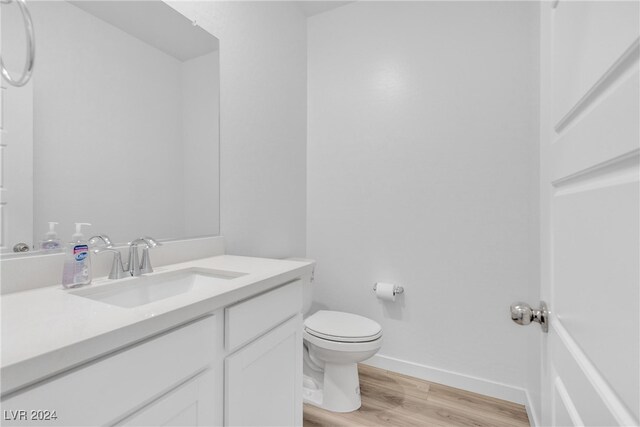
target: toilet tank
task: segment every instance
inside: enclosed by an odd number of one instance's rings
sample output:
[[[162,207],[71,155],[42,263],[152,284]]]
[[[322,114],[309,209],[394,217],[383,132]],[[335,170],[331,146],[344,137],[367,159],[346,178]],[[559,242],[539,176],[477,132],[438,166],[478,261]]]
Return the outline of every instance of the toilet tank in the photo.
[[[312,268],[306,273],[300,277],[302,282],[303,296],[303,301],[302,314],[304,315],[308,314],[312,304],[313,298],[313,292],[312,285],[315,267],[315,261],[310,259],[296,258],[288,258],[288,260],[296,261],[309,262],[313,263]]]

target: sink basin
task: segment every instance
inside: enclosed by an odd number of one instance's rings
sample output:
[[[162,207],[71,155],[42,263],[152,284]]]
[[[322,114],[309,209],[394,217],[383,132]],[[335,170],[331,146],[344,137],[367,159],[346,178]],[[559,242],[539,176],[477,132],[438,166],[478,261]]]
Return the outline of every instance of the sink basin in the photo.
[[[246,273],[218,270],[189,270],[124,279],[108,284],[93,288],[88,288],[70,292],[71,294],[112,305],[128,308],[137,307],[183,294],[199,289],[227,284],[233,279],[246,275]]]

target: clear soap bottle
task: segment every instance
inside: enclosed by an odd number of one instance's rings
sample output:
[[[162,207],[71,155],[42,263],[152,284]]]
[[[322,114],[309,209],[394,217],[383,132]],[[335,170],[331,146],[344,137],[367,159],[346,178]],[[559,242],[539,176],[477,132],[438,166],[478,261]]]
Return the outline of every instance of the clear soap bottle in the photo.
[[[50,251],[48,252],[58,251],[62,249],[62,245],[60,240],[55,230],[55,225],[59,224],[56,222],[48,222],[49,226],[49,230],[44,237],[40,242],[39,248],[44,251]]]
[[[89,226],[89,223],[75,223],[76,230],[67,246],[64,266],[63,270],[62,283],[63,287],[68,288],[72,288],[91,283],[92,276],[91,271],[91,264],[88,241],[84,237],[81,231],[81,227],[85,225]]]

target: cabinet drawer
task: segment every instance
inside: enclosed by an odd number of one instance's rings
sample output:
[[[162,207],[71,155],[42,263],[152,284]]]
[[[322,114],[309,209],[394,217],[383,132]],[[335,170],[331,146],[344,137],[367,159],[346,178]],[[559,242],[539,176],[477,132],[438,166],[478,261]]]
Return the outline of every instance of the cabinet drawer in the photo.
[[[225,344],[228,351],[232,351],[244,344],[256,338],[301,311],[302,305],[302,283],[299,279],[260,295],[236,304],[225,309]]]
[[[56,411],[57,419],[49,421],[25,420],[5,420],[2,425],[62,425],[66,426],[111,424],[133,413],[141,407],[151,402],[188,378],[210,365],[215,356],[215,324],[213,315],[142,342],[52,379],[2,400],[3,411],[37,410]]]

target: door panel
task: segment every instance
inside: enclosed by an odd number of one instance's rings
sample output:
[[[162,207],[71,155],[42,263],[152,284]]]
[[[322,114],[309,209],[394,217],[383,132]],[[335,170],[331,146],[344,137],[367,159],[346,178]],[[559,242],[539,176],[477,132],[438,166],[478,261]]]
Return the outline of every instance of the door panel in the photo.
[[[597,385],[603,383],[597,372],[586,358],[584,354],[570,337],[563,327],[556,322],[555,328],[550,329],[548,338],[550,342],[549,350],[550,354],[550,362],[553,367],[552,378],[553,387],[557,388],[558,384],[562,384],[567,392],[562,400],[553,402],[555,405],[560,404],[566,408],[575,408],[575,415],[571,418],[576,420],[576,425],[605,426],[614,426],[619,424],[607,403],[611,396],[606,389]],[[556,413],[562,409],[553,406],[552,412]]]
[[[541,297],[549,303],[551,318],[549,334],[545,337],[542,388],[543,401],[542,423],[557,425],[637,425],[640,418],[640,184],[640,94],[639,77],[640,3],[611,1],[541,3],[541,120],[542,274]]]
[[[563,383],[560,378],[556,378],[554,385],[553,396],[555,412],[553,415],[554,425],[559,426],[580,426],[584,424],[580,418],[574,405]]]
[[[615,89],[580,120],[571,127],[562,132],[551,148],[553,155],[553,182],[585,170],[595,165],[604,163],[628,154],[637,149],[640,136],[640,129],[637,125],[636,118],[640,116],[638,99],[640,74],[636,67],[635,72],[629,73],[620,86]]]
[[[554,229],[556,266],[555,270],[554,307],[557,313],[557,318],[596,368],[618,393],[620,398],[638,415],[638,382],[629,380],[639,378],[638,362],[640,358],[639,343],[637,339],[631,339],[630,331],[637,337],[640,320],[637,309],[640,296],[638,282],[638,245],[639,189],[637,176],[628,176],[629,182],[622,181],[597,188],[587,188],[556,197]]]
[[[553,23],[553,49],[552,56],[554,63],[553,83],[555,87],[553,117],[556,124],[589,92],[639,36],[636,28],[640,7],[639,3],[632,1],[560,1],[554,10]]]

